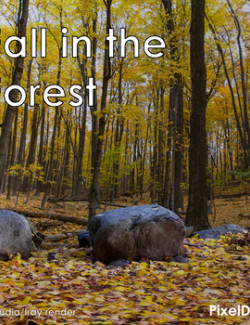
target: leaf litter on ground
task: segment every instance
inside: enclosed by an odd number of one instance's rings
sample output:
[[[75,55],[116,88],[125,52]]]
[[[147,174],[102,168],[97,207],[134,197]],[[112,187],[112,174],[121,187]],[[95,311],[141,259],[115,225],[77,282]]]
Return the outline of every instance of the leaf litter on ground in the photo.
[[[188,263],[164,262],[145,260],[128,264],[124,268],[111,266],[107,266],[100,262],[93,263],[91,249],[62,247],[52,251],[37,251],[26,261],[22,260],[19,255],[7,262],[0,262],[0,324],[97,324],[231,324],[240,324],[247,321],[247,317],[239,316],[220,316],[214,313],[210,316],[209,309],[211,305],[216,305],[226,308],[236,307],[240,305],[247,305],[249,300],[249,249],[244,240],[244,235],[228,235],[218,240],[204,240],[196,238],[185,239],[182,254],[190,259]]]

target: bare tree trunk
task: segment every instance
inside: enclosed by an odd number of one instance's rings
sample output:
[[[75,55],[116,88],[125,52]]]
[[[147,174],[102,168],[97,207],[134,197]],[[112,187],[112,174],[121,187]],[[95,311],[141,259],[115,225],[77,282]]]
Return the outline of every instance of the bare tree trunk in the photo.
[[[17,159],[17,164],[23,166],[24,166],[25,162],[25,155],[26,137],[27,133],[28,117],[28,103],[25,103],[24,106],[23,121],[22,125],[22,129],[21,133],[20,142]],[[30,60],[28,64],[27,81],[27,88],[28,90],[30,86],[31,72],[32,64],[32,60]],[[17,191],[19,191],[21,189],[22,179],[22,175],[18,174],[15,179],[15,183]]]
[[[192,99],[190,123],[190,137],[189,160],[189,199],[187,213],[186,224],[189,226],[193,225],[196,230],[202,230],[210,227],[207,214],[206,167],[207,163],[207,150],[206,127],[206,70],[205,61],[204,40],[205,26],[204,22],[205,16],[205,0],[191,0],[191,27],[190,31],[191,39],[191,49],[190,53],[191,57],[191,69],[192,91]]]
[[[92,157],[95,160],[92,160],[92,178],[89,197],[89,219],[96,214],[96,210],[98,206],[99,178],[101,161],[102,153],[103,137],[105,129],[105,122],[106,124],[105,114],[104,110],[105,110],[107,102],[108,88],[109,79],[111,78],[111,70],[109,54],[108,42],[106,39],[105,44],[104,62],[103,73],[102,95],[101,100],[101,109],[102,115],[99,120],[98,134],[95,153]],[[111,10],[112,0],[105,0],[106,12],[106,33],[108,36],[111,26]]]
[[[55,114],[54,121],[53,130],[50,148],[50,159],[48,167],[47,177],[46,179],[45,190],[41,205],[41,208],[44,209],[46,203],[51,189],[51,185],[53,178],[54,157],[55,151],[55,147],[56,135],[59,122],[59,106],[55,107]],[[62,50],[61,45],[58,44],[58,65],[57,76],[56,81],[57,79],[57,85],[60,85],[61,74],[62,64]],[[60,10],[60,19],[61,29],[62,27],[62,7]]]
[[[14,126],[14,130],[12,139],[11,154],[10,163],[10,167],[14,166],[15,164],[16,154],[16,150],[17,132],[18,114],[18,110],[16,110],[15,115]],[[14,176],[10,174],[8,177],[7,197],[8,200],[12,199],[11,198],[11,193],[13,185],[14,180]]]
[[[38,156],[38,160],[37,162],[38,166],[43,167],[43,171],[45,169],[44,156],[44,147],[43,149],[44,141],[45,122],[45,105],[43,102],[42,106],[41,115],[41,121],[40,134],[40,138]],[[42,190],[43,184],[41,180],[38,180],[36,186],[36,195],[40,195],[39,194]]]
[[[121,144],[124,126],[124,118],[121,117],[120,114],[121,113],[120,108],[122,104],[122,84],[123,66],[124,58],[122,58],[120,63],[119,70],[119,74],[118,95],[118,106],[116,126],[115,143],[115,160],[116,160],[113,167],[114,177],[114,182],[115,182],[113,190],[114,194],[112,195],[116,198],[118,196],[118,192],[119,184],[118,186],[119,170],[120,149]]]
[[[169,207],[176,212],[182,207],[182,192],[181,188],[182,174],[182,162],[183,154],[182,150],[183,118],[183,85],[181,73],[177,72],[174,75],[174,80],[171,81],[170,86],[169,113],[169,121],[170,123],[167,143],[166,164],[165,180],[162,206]],[[172,0],[162,0],[167,19],[167,29],[170,35],[170,53],[171,59],[174,65],[179,66],[179,58],[178,41],[175,35],[175,31],[174,18],[172,10]],[[171,153],[171,147],[173,141],[172,160],[172,172],[171,195],[169,201],[168,195],[170,184],[169,177],[170,179]]]
[[[177,92],[176,118],[175,129],[175,155],[174,176],[175,177],[173,186],[174,190],[174,195],[172,208],[174,212],[178,213],[178,210],[183,207],[183,195],[181,187],[183,168],[182,164],[183,156],[183,92],[182,81],[180,80],[178,81]]]
[[[28,156],[26,164],[26,169],[28,169],[30,165],[34,164],[35,162],[36,149],[38,130],[38,124],[39,104],[35,104],[32,121],[31,132],[31,137],[30,141],[29,150]],[[30,174],[24,178],[22,187],[24,192],[28,192],[31,190],[32,180],[32,174],[30,171]]]
[[[2,130],[0,138],[0,175],[4,175],[6,163],[6,157],[8,153],[10,137],[14,115],[16,111],[16,107],[8,105],[6,111],[4,119],[2,126]],[[18,37],[26,37],[26,31],[28,16],[29,0],[20,1],[18,16],[18,27],[17,25],[18,33]],[[15,59],[15,65],[12,78],[12,85],[20,85],[21,80],[24,66],[24,58],[20,56]],[[16,89],[10,92],[10,100],[13,102],[17,102],[18,97],[19,93]],[[2,176],[0,179],[0,188],[2,187],[1,184],[4,178]],[[16,49],[19,51],[19,42]]]
[[[82,176],[83,158],[85,146],[86,123],[87,119],[87,92],[85,89],[85,93],[83,95],[83,103],[81,109],[80,118],[79,125],[80,123],[79,139],[78,150],[76,160],[76,167],[73,179],[72,194],[73,196],[79,194],[81,186]],[[87,52],[87,48],[86,43],[83,48],[83,58],[81,63],[78,55],[78,65],[81,72],[82,80],[86,88],[87,82],[87,66],[86,68],[88,58],[87,58],[86,54]],[[86,31],[89,26],[88,27],[88,23],[85,22],[85,20],[83,16],[82,19],[83,27]]]

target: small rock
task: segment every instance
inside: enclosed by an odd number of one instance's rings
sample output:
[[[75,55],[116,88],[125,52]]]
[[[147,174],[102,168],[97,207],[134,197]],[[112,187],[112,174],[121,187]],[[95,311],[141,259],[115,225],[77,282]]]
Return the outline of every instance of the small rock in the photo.
[[[183,263],[188,263],[189,261],[189,259],[184,257],[180,255],[177,255],[170,259],[170,262]]]
[[[89,231],[85,231],[78,234],[79,247],[90,247],[92,245],[90,237]]]

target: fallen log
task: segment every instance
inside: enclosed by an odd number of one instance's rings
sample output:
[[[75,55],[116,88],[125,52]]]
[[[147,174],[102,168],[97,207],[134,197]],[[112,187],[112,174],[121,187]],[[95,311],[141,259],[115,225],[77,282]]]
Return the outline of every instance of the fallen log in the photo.
[[[49,235],[44,237],[44,241],[49,242],[58,242],[62,240],[70,238],[71,236],[64,234],[59,234],[55,235]]]
[[[16,209],[11,209],[11,211],[21,214],[27,217],[52,219],[55,220],[59,220],[61,221],[73,223],[86,226],[88,224],[88,220],[82,218],[64,215],[60,214],[56,214],[47,212],[42,212],[28,211]]]
[[[121,208],[125,208],[129,206],[112,203],[106,202],[101,201],[100,203],[99,201],[99,204],[107,206],[112,206]]]
[[[38,222],[34,225],[38,228],[42,228],[39,230],[46,230],[48,228],[57,226],[61,226],[63,223],[64,222],[57,220],[59,221],[49,220],[43,220]]]
[[[239,220],[244,219],[250,219],[250,214],[247,215],[240,213],[239,212],[238,217]]]
[[[56,249],[62,247],[64,247],[64,244],[60,244],[52,242],[48,242],[42,241],[40,245],[40,248],[44,250],[49,250]]]
[[[59,242],[59,241],[74,237],[76,237],[79,232],[65,232],[65,233],[53,235],[48,235],[43,238],[44,241],[49,242]]]
[[[218,194],[214,195],[215,200],[216,199],[223,198],[227,199],[225,198],[238,198],[243,196],[250,195],[245,193],[247,192],[242,192],[244,193],[240,193],[224,194]]]
[[[66,197],[56,198],[53,197],[48,199],[48,202],[52,203],[63,202],[75,202],[88,201],[88,197],[83,195],[82,193],[81,195],[73,196]]]

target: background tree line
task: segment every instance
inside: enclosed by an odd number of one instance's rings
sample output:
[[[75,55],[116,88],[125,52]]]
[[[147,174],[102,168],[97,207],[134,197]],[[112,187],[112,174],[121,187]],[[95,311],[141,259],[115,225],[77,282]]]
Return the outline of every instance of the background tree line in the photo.
[[[73,84],[81,84],[84,90],[89,76],[93,77],[98,86],[93,108],[88,106],[86,92],[82,92],[83,104],[75,109],[66,103],[60,108],[48,107],[39,96],[34,107],[29,107],[28,101],[17,109],[6,105],[1,97],[0,108],[1,129],[0,146],[0,193],[6,193],[8,199],[26,192],[28,201],[31,193],[41,196],[43,209],[50,195],[56,198],[66,196],[88,196],[90,216],[94,215],[98,206],[98,201],[103,199],[112,201],[122,195],[142,195],[149,190],[152,203],[156,202],[177,212],[184,210],[183,197],[190,183],[189,203],[187,223],[191,224],[195,221],[197,228],[207,227],[206,207],[208,187],[212,185],[233,182],[238,175],[249,175],[250,158],[249,154],[250,140],[248,97],[249,41],[247,37],[249,29],[247,1],[228,0],[204,1],[173,0],[119,1],[112,0],[66,1],[23,0],[19,1],[2,1],[1,11],[1,40],[15,34],[29,38],[30,27],[48,28],[48,54],[46,58],[31,58],[30,53],[24,61],[21,57],[13,61],[4,54],[2,40],[0,60],[1,85],[3,89],[12,84],[19,84],[28,89],[31,84],[41,84],[43,89],[50,84],[62,85],[66,90]],[[159,35],[168,44],[161,59],[151,59],[142,53],[138,59],[133,59],[133,47],[128,44],[126,58],[119,57],[119,44],[115,49],[114,58],[109,58],[107,45],[104,40],[111,26],[119,36],[119,29],[125,27],[128,35],[136,35],[141,42],[151,35]],[[87,35],[92,41],[92,57],[88,58],[84,44],[80,46],[78,58],[61,58],[61,27],[67,27],[71,36]],[[18,98],[18,93],[12,92],[13,101]]]

